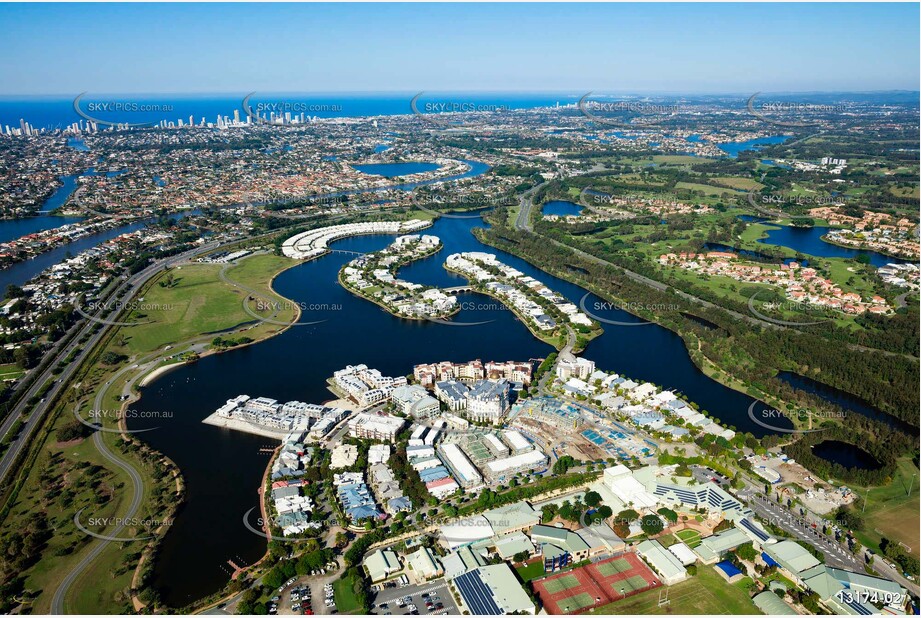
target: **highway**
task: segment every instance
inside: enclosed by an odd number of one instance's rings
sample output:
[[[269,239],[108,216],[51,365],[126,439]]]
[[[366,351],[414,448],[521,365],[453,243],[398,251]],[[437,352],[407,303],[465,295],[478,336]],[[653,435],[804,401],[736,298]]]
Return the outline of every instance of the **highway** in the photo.
[[[18,402],[0,425],[0,435],[6,435],[18,419],[28,407],[29,400],[37,395],[44,384],[55,377],[53,370],[61,360],[66,359],[72,352],[77,352],[75,357],[57,377],[56,381],[48,391],[42,401],[36,404],[30,416],[24,421],[18,436],[11,442],[9,447],[0,460],[0,481],[5,480],[12,466],[31,439],[32,435],[57,397],[66,386],[77,369],[102,338],[108,329],[104,325],[84,343],[80,342],[98,323],[92,320],[86,320],[76,333],[62,349],[57,349],[54,357],[33,381],[30,387],[20,398]],[[220,246],[216,241],[154,263],[122,282],[113,292],[106,301],[107,308],[113,300],[121,300],[123,304],[128,302],[144,283],[163,269],[180,262],[185,261],[197,255],[211,251]],[[100,308],[92,317],[100,318],[105,309]]]

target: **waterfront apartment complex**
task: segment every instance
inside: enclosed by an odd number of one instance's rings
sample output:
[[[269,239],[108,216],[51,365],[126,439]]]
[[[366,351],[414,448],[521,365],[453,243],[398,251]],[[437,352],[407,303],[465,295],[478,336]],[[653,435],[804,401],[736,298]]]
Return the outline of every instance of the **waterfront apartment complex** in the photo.
[[[383,376],[379,370],[369,368],[363,364],[354,366],[350,365],[341,370],[334,372],[332,383],[346,395],[362,405],[367,406],[390,399],[394,389],[407,384],[406,376],[399,376],[395,377]]]
[[[414,379],[426,388],[432,388],[436,382],[453,380],[467,382],[486,379],[496,380],[503,378],[512,382],[519,382],[525,385],[530,384],[532,372],[532,363],[528,361],[507,361],[503,362],[489,361],[484,364],[479,358],[465,363],[456,363],[449,361],[443,361],[436,363],[415,365],[413,371]]]
[[[430,226],[432,222],[413,219],[404,222],[394,221],[351,223],[325,227],[312,230],[295,235],[285,240],[282,246],[282,252],[285,256],[295,259],[308,260],[324,255],[328,250],[328,244],[333,241],[350,236],[373,234],[392,234],[413,232]]]
[[[466,395],[467,401],[465,416],[469,419],[480,422],[495,422],[501,419],[507,412],[509,408],[509,382],[503,378],[496,381],[482,380],[475,383]]]
[[[392,442],[395,440],[396,436],[405,424],[404,420],[398,417],[363,413],[359,413],[352,418],[347,423],[350,435],[359,438]]]

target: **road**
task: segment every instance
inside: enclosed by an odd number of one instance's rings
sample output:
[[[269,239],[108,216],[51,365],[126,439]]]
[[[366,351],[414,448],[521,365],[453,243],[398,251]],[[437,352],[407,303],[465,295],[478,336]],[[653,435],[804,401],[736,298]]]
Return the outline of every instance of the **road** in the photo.
[[[763,519],[781,528],[822,551],[829,566],[864,574],[867,555],[864,547],[859,555],[855,555],[844,546],[822,532],[821,528],[813,528],[805,519],[789,509],[762,494],[749,489],[738,494],[746,500],[749,507]],[[896,570],[891,568],[882,558],[877,556],[873,562],[872,568],[883,577],[891,580],[906,588],[916,596],[919,596],[919,585],[908,580]]]
[[[77,369],[102,338],[108,329],[102,326],[95,334],[90,335],[93,328],[99,324],[92,320],[87,320],[66,346],[57,351],[57,355],[35,379],[30,387],[0,425],[0,435],[6,435],[18,419],[29,406],[29,400],[35,397],[44,384],[55,377],[53,370],[61,360],[76,352],[74,359],[57,375],[57,379],[45,395],[44,400],[36,404],[29,417],[24,421],[18,436],[14,439],[0,461],[0,482],[7,477],[13,464],[18,458],[58,395],[66,386]],[[122,282],[109,298],[106,307],[113,300],[121,300],[122,304],[126,304],[146,281],[157,274],[162,269],[195,256],[216,249],[220,244],[214,242],[154,263]],[[100,308],[92,317],[101,318],[104,309]],[[87,335],[91,337],[84,344],[80,341]]]
[[[715,304],[657,281],[552,238],[540,236],[545,240],[574,253],[585,259],[602,266],[614,268],[629,278],[656,290],[664,292],[671,290],[678,296],[688,301],[704,307],[721,311],[750,324],[765,328],[781,330],[791,330],[798,333],[804,332],[797,329],[757,318],[753,315],[741,313],[723,306]],[[520,209],[514,225],[517,229],[534,234],[530,220],[530,215],[533,205],[531,194],[544,185],[540,184],[521,195],[520,202]],[[845,345],[850,349],[856,351],[882,354],[886,356],[899,356],[912,360],[917,359],[906,353],[899,353],[850,343]]]
[[[127,519],[135,517],[140,507],[144,492],[144,485],[142,477],[133,467],[110,451],[105,443],[101,432],[96,432],[93,437],[93,442],[95,447],[103,457],[117,467],[127,472],[131,479],[133,490],[131,502],[123,517]],[[106,548],[113,541],[102,539],[97,539],[92,549],[67,575],[56,590],[51,602],[51,613],[60,615],[65,613],[64,602],[66,595],[75,581],[84,571]],[[127,524],[120,524],[106,535],[117,537],[127,528]]]

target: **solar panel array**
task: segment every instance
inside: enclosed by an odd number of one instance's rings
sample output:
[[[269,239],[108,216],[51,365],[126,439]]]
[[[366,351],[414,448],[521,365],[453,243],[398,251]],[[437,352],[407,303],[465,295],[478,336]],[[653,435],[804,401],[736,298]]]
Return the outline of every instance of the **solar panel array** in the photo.
[[[492,591],[480,577],[478,571],[474,570],[458,576],[454,581],[460,591],[465,603],[470,608],[472,615],[503,615],[504,613],[493,597]]]
[[[759,540],[759,541],[763,542],[770,538],[770,536],[751,523],[747,518],[740,519],[740,524],[747,530],[756,536]]]

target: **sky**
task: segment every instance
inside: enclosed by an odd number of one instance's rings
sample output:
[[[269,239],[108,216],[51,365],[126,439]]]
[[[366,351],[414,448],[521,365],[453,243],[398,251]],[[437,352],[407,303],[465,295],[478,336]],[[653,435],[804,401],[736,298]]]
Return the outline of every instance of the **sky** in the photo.
[[[0,55],[0,95],[102,93],[372,92],[461,91],[699,93],[919,90],[919,3],[879,4],[232,4],[202,3],[198,4],[0,4],[4,54]]]

